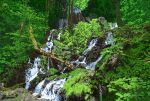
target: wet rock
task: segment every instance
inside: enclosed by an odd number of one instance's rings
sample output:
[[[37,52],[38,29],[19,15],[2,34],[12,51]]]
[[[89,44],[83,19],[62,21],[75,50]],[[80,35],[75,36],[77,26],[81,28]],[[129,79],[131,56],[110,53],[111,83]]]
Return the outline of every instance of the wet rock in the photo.
[[[80,56],[79,59],[79,61],[83,61],[83,60],[85,57],[84,56]]]
[[[94,61],[98,58],[100,53],[102,50],[103,49],[104,49],[106,45],[105,44],[105,38],[98,38],[98,40],[96,44],[92,49],[87,55],[87,62],[89,63]]]

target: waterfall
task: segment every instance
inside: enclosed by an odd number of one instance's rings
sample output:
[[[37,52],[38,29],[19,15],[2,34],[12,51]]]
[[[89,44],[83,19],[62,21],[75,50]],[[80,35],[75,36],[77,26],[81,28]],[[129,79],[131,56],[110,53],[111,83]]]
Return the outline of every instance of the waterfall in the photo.
[[[50,58],[48,56],[48,59],[47,70],[51,69],[50,68]]]
[[[87,48],[84,50],[81,56],[79,56],[79,58],[74,61],[69,62],[71,63],[75,66],[73,67],[76,68],[80,66],[85,68],[89,70],[95,70],[97,63],[101,61],[104,55],[96,56],[98,58],[94,58],[94,61],[87,62],[89,61],[89,59],[90,55],[94,52],[91,52],[96,49],[97,52],[97,50],[95,46],[98,46],[98,51],[99,49],[99,47],[103,49],[103,45],[102,47],[101,44],[106,46],[109,45],[114,45],[113,33],[110,31],[109,31],[104,34],[106,34],[106,38],[104,42],[100,43],[100,45],[97,44],[99,44],[98,39],[100,38],[95,38],[91,40],[90,41]],[[34,96],[38,96],[40,100],[41,99],[46,99],[50,101],[61,101],[62,99],[61,93],[62,95],[61,89],[63,88],[65,81],[66,83],[66,78],[64,79],[58,79],[58,78],[54,80],[48,81],[50,80],[45,80],[48,78],[45,78],[45,79],[38,83],[34,90],[32,95]],[[47,69],[46,67],[44,72],[43,71],[41,67],[40,69],[40,58],[38,57],[34,59],[34,63],[33,65],[30,61],[30,59],[28,63],[32,65],[26,72],[26,83],[25,88],[28,89],[29,89],[30,85],[30,82],[35,79],[38,75],[39,73],[44,74],[48,73],[46,72],[45,71],[48,71],[51,67],[51,58],[48,57],[47,60]],[[46,46],[40,49],[44,51],[46,52],[51,51],[53,51],[54,45],[54,34],[55,30],[51,30],[47,39],[47,41],[45,45]],[[68,23],[66,19],[60,19],[59,22],[59,29],[61,29],[67,26]],[[77,8],[74,8],[74,13],[79,20],[80,18],[81,10]],[[118,27],[117,23],[113,23],[111,24],[110,25],[110,29],[114,29],[114,28]],[[62,32],[59,32],[56,39],[59,40],[61,39]],[[61,65],[62,64],[58,64],[57,63],[58,67],[62,68]],[[66,68],[63,68],[64,72]]]
[[[45,87],[44,89],[43,87],[45,80],[42,80],[36,87],[33,94],[31,95],[35,96],[40,95],[40,99],[46,99],[52,101],[61,101],[61,97],[60,93],[61,95],[61,90],[66,80],[66,77],[65,79],[61,79],[55,80],[50,81]]]
[[[51,30],[46,43],[46,47],[49,48],[47,49],[51,51],[54,45],[53,41],[54,35],[54,31],[56,30]]]
[[[39,70],[39,68],[38,68],[40,64],[40,58],[38,57],[36,58],[35,58],[33,66],[26,71],[26,78],[25,76],[26,80],[25,84],[26,82],[25,88],[28,89],[29,89],[30,85],[30,82],[37,77]]]
[[[113,33],[109,31],[108,33],[107,31],[107,36],[105,42],[106,45],[114,45],[113,34],[112,36]]]
[[[95,70],[95,67],[97,63],[101,60],[103,56],[100,56],[96,61],[89,64],[85,67],[86,69]]]
[[[74,68],[78,67],[79,65],[87,69],[94,70],[95,70],[95,67],[98,62],[102,59],[102,56],[99,57],[95,62],[89,63],[86,62],[86,56],[91,50],[92,52],[92,48],[97,44],[98,39],[97,38],[93,39],[92,39],[89,44],[87,49],[85,49],[85,51],[83,53],[84,56],[80,56],[76,61],[72,61],[71,63],[76,65],[75,66]]]
[[[110,25],[110,29],[113,29],[118,27],[118,24],[116,23],[111,23]]]
[[[60,40],[61,36],[62,33],[60,31],[57,37],[58,40]]]
[[[83,53],[85,55],[90,51],[91,51],[94,46],[95,46],[97,42],[97,38],[95,39],[93,39],[90,43],[88,47]]]
[[[42,99],[47,99],[51,101],[61,101],[61,89],[63,86],[66,80],[67,79],[60,79],[49,81],[49,83],[44,87],[46,81],[45,79],[43,80],[38,84],[37,85],[34,90],[32,95],[34,96],[38,96],[39,94],[41,100]],[[30,85],[30,82],[38,76],[38,72],[39,73],[45,74],[46,73],[42,71],[42,68],[39,68],[40,64],[40,59],[39,57],[35,58],[34,63],[35,64],[33,64],[30,62],[30,58],[28,62],[28,63],[33,65],[33,66],[27,70],[26,75],[26,83],[25,88],[28,89],[29,89]],[[42,48],[41,49],[46,52],[51,51],[52,51],[53,46],[54,48],[53,39],[54,37],[53,36],[54,30],[51,30],[49,35],[47,39],[46,46]],[[47,70],[51,69],[50,68],[50,63],[51,59],[50,58],[46,59],[48,60],[47,65]],[[58,34],[58,39],[60,39],[61,33]]]
[[[80,62],[78,58],[76,61],[72,61],[71,63],[76,65],[74,68],[78,67],[80,65],[84,67],[87,66],[86,61],[86,57],[83,57],[85,58],[81,61]]]
[[[89,44],[87,49],[85,49],[84,53],[83,51],[84,58],[80,60],[80,58],[77,59],[77,60],[70,62],[75,65],[74,68],[79,67],[77,66],[81,66],[87,69],[91,70],[95,70],[95,67],[98,62],[102,60],[101,59],[104,57],[102,55],[100,56],[99,57],[95,62],[87,63],[86,60],[86,55],[90,52],[91,52],[93,47],[97,44],[98,39],[96,38],[97,39],[92,39]],[[108,32],[106,32],[106,36],[105,45],[114,45],[113,33],[110,31]],[[117,23],[112,23],[111,25],[110,23],[110,28],[113,29],[117,27],[118,27]]]
[[[83,67],[85,67],[87,69],[91,70],[95,70],[95,67],[97,63],[101,60],[103,56],[100,56],[97,60],[88,64],[87,62],[86,64],[86,57],[81,61],[80,62],[78,58],[76,61],[73,61],[70,63],[75,64],[77,65],[73,68],[79,67],[77,66],[81,65]]]
[[[54,36],[53,35],[55,30],[51,30],[49,35],[47,39],[46,46],[40,49],[46,52],[51,51],[54,46],[53,39]]]
[[[81,15],[81,10],[79,8],[75,7],[74,6],[73,11],[75,14],[79,14],[80,13]]]
[[[42,90],[42,86],[44,85],[45,79],[43,80],[36,86],[34,91],[33,96],[37,96]]]

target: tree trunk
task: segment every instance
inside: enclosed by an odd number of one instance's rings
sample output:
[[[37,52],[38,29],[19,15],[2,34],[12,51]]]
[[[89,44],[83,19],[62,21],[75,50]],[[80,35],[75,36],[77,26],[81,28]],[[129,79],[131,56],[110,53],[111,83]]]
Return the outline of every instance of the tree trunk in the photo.
[[[121,17],[120,4],[120,0],[114,0],[116,8],[116,20],[119,26],[122,26],[123,24],[123,22],[121,18],[123,17]]]
[[[73,26],[73,0],[69,0],[69,4],[68,7],[69,5],[68,12],[68,24],[69,30],[71,30]]]

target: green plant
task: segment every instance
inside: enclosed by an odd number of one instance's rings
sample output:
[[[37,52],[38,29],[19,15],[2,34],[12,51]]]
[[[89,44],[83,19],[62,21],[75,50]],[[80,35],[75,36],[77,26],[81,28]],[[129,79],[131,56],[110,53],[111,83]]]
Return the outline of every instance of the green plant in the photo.
[[[74,2],[74,6],[80,8],[82,10],[84,10],[88,5],[89,0],[73,0]]]
[[[150,14],[150,10],[149,12],[150,6],[149,8],[150,1],[146,0],[142,1],[144,0],[121,0],[121,11],[123,16],[123,20],[127,23],[132,24],[141,24],[147,22],[145,23],[149,23],[150,21],[150,17],[149,19]]]
[[[92,92],[92,87],[93,87],[91,83],[90,83],[91,81],[90,76],[87,74],[89,74],[87,70],[78,68],[79,69],[76,69],[70,73],[70,78],[66,81],[63,90],[64,88],[65,94],[68,98],[69,97],[73,96],[73,95],[78,97],[82,96],[81,95],[85,97],[85,99],[87,99],[91,96]]]
[[[30,23],[33,26],[35,35],[38,41],[42,41],[41,40],[44,34],[41,34],[44,30],[46,27],[44,23],[45,19],[45,17],[44,13],[39,13],[35,12],[32,8],[27,5],[25,5],[19,1],[2,0],[0,3],[0,13],[1,13],[0,17],[2,20],[0,23],[0,34],[1,32],[0,39],[0,48],[1,46],[0,53],[0,74],[3,74],[4,77],[7,75],[7,78],[0,77],[1,82],[3,81],[6,83],[13,77],[15,73],[14,71],[16,71],[23,67],[24,63],[26,63],[29,57],[29,54],[32,50],[33,52],[32,44],[29,37],[28,32]],[[5,72],[8,71],[10,72]]]

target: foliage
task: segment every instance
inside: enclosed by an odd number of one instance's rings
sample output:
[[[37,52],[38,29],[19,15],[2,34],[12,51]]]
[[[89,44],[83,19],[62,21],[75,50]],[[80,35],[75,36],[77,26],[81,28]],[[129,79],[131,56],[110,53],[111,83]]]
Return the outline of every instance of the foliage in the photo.
[[[150,5],[149,7],[150,1],[148,0],[121,0],[121,9],[123,17],[123,21],[124,19],[125,23],[136,24],[140,24],[145,22],[149,23],[150,21],[150,17],[149,19],[150,13],[149,8],[150,10]]]
[[[103,55],[103,59],[99,62],[95,71],[86,70],[86,69],[77,68],[64,74],[60,74],[57,69],[51,68],[48,72],[47,79],[52,80],[56,78],[67,78],[66,82],[63,89],[67,98],[74,97],[81,97],[87,100],[92,96],[99,97],[99,90],[96,89],[99,88],[99,85],[106,87],[106,97],[110,96],[112,100],[121,101],[135,101],[139,100],[148,101],[150,97],[150,81],[149,83],[150,75],[150,47],[149,32],[145,30],[145,25],[125,25],[125,26],[112,30],[115,43],[115,45],[109,46],[101,50],[100,54]],[[0,20],[1,18],[0,27],[0,54],[0,73],[4,74],[0,78],[1,82],[6,82],[14,80],[13,78],[20,68],[25,69],[23,65],[26,63],[29,56],[33,50],[28,34],[28,28],[30,24],[33,27],[36,39],[40,42],[44,34],[45,28],[46,28],[45,24],[49,19],[49,23],[50,28],[56,28],[57,24],[55,23],[61,18],[65,18],[67,14],[66,7],[67,9],[66,0],[52,0],[46,5],[47,0],[39,0],[39,3],[35,0],[0,0]],[[90,40],[96,37],[105,38],[105,30],[111,30],[107,28],[103,31],[102,31],[97,19],[94,19],[89,22],[79,22],[72,30],[72,32],[67,29],[62,29],[58,30],[63,33],[60,40],[53,40],[56,47],[53,51],[57,56],[59,58],[71,61],[81,54],[85,49]],[[150,23],[149,14],[149,0],[121,0],[121,9],[125,23],[132,24]],[[115,20],[116,12],[115,4],[114,0],[73,0],[75,6],[79,8],[83,11],[84,9],[84,14],[91,17],[105,16],[109,20]],[[117,65],[114,65],[114,70],[107,70],[107,64],[110,59],[114,54],[118,56],[117,59]],[[47,66],[47,58],[43,57],[41,63],[42,68]],[[40,77],[32,83],[41,81],[41,77]],[[46,11],[49,14],[46,21]]]
[[[140,99],[141,100],[148,101],[150,92],[149,91],[150,87],[149,84],[150,82],[148,81],[150,72],[149,73],[150,63],[145,61],[149,61],[148,56],[149,58],[149,53],[148,51],[150,47],[148,46],[149,40],[147,40],[147,38],[149,35],[149,34],[143,27],[139,26],[124,26],[124,28],[118,29],[115,34],[116,39],[117,43],[122,45],[123,46],[122,51],[119,55],[119,63],[117,68],[116,71],[112,72],[107,72],[106,75],[104,83],[110,82],[108,86],[107,85],[109,92],[110,92],[114,94],[118,97],[116,100],[117,101],[123,101],[127,100],[136,101]]]
[[[80,97],[81,95],[87,99],[92,93],[92,85],[90,84],[91,80],[90,76],[87,70],[83,69],[77,69],[73,71],[70,73],[70,78],[66,81],[63,90],[64,88],[65,94],[68,98],[74,95]]]
[[[83,52],[83,51],[86,47],[90,38],[93,37],[102,36],[102,33],[100,31],[101,26],[98,24],[97,19],[92,19],[94,20],[90,21],[90,23],[84,22],[79,22],[75,28],[73,29],[73,33],[68,33],[70,32],[66,31],[62,34],[62,40],[65,42],[62,42],[70,48],[68,49],[73,49],[75,52],[75,54],[79,54],[79,53]]]
[[[27,62],[29,52],[30,52],[33,50],[31,46],[31,42],[28,35],[28,27],[31,23],[35,31],[34,32],[36,37],[39,41],[43,38],[41,37],[45,34],[41,34],[45,28],[44,19],[45,19],[43,14],[37,14],[36,12],[26,5],[25,5],[18,1],[12,2],[14,1],[7,1],[3,0],[0,4],[0,13],[1,13],[0,17],[2,20],[0,23],[0,43],[3,43],[1,44],[0,45],[1,49],[0,50],[0,73],[3,73],[4,76],[9,69],[9,73],[7,73],[9,79],[14,75],[12,71],[16,70],[17,68],[21,68],[24,63]],[[1,78],[1,80],[5,79],[6,78]],[[10,73],[12,74],[9,74]]]
[[[88,6],[83,12],[86,16],[89,16],[93,18],[93,17],[96,18],[94,17],[99,17],[103,16],[104,17],[109,21],[115,21],[116,11],[115,4],[116,3],[112,1],[114,0],[90,0]]]
[[[58,70],[53,68],[50,68],[48,72],[50,76],[51,75],[56,75],[54,74],[58,73]]]
[[[80,8],[82,10],[84,10],[88,5],[89,0],[73,0],[74,2],[74,6]]]
[[[149,93],[150,95],[149,89],[150,91],[150,85],[149,87],[150,82],[146,82],[141,79],[137,77],[134,77],[130,78],[120,78],[114,81],[113,81],[107,86],[109,90],[109,92],[115,92],[115,95],[119,97],[115,100],[118,101],[133,100],[137,100],[141,99],[142,100],[146,100],[144,101],[148,100],[149,97],[150,99],[150,97]]]

